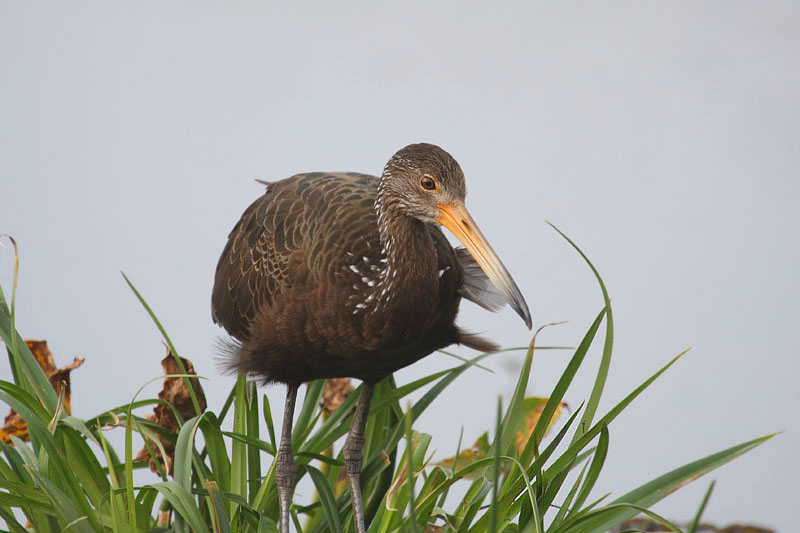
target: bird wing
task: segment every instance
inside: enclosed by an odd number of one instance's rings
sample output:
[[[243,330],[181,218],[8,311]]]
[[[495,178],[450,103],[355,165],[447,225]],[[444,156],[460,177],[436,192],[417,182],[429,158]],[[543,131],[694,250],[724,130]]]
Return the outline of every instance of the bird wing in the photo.
[[[217,266],[212,297],[212,318],[236,338],[243,341],[250,336],[250,325],[264,307],[287,304],[281,295],[292,290],[294,298],[314,284],[307,276],[339,276],[337,272],[327,272],[319,267],[321,263],[341,265],[326,255],[346,253],[340,246],[322,246],[328,239],[340,243],[358,241],[349,235],[362,225],[348,224],[346,212],[352,218],[374,213],[373,205],[377,178],[354,173],[309,173],[295,176],[269,184],[265,193],[248,207],[230,234]],[[360,257],[368,252],[357,250]]]
[[[463,283],[459,290],[459,294],[463,297],[473,302],[490,311],[495,312],[501,309],[506,304],[506,297],[500,292],[486,275],[472,256],[464,247],[457,247],[455,251],[457,259],[463,270],[464,276]]]
[[[251,204],[229,234],[228,240],[217,266],[212,297],[212,315],[214,322],[220,324],[233,336],[239,339],[247,338],[248,326],[261,306],[274,295],[280,285],[286,278],[288,262],[284,253],[278,253],[276,245],[285,240],[285,233],[276,227],[275,213],[286,210],[284,204],[289,199],[281,200],[269,185],[265,194]]]

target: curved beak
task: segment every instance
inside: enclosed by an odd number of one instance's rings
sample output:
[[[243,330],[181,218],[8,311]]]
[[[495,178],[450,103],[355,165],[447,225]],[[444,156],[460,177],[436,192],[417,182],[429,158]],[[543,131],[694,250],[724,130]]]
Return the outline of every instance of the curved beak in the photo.
[[[437,206],[440,214],[435,220],[450,230],[466,248],[496,288],[505,295],[507,301],[530,329],[532,325],[531,316],[527,305],[518,287],[504,265],[492,248],[463,204],[450,203]]]

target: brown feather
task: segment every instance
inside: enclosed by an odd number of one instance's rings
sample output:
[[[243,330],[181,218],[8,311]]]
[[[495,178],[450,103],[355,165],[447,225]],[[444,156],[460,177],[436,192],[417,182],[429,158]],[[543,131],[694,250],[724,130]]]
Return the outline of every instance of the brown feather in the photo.
[[[500,346],[495,343],[476,334],[467,332],[459,328],[459,337],[458,344],[465,346],[477,351],[485,353],[490,352],[496,352],[500,350]]]
[[[498,346],[474,334],[463,332],[455,324],[462,293],[488,307],[481,278],[471,274],[471,285],[464,290],[464,264],[473,271],[472,263],[461,261],[441,230],[425,213],[436,206],[419,189],[419,173],[436,174],[443,191],[462,201],[465,193],[463,174],[455,159],[436,146],[420,144],[401,149],[388,163],[382,179],[359,173],[308,173],[269,183],[266,192],[246,209],[231,232],[218,263],[212,295],[212,319],[226,329],[234,339],[221,348],[226,370],[247,373],[263,382],[299,383],[318,378],[351,377],[374,382],[441,348],[457,343],[482,351],[496,350]]]

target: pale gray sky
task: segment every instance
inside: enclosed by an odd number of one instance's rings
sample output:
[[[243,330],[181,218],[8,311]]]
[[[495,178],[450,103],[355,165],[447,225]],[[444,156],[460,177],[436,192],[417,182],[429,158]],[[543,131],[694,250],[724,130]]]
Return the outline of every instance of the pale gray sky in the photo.
[[[22,251],[17,323],[25,337],[46,337],[60,362],[84,355],[87,363],[73,374],[73,411],[83,417],[128,401],[144,381],[160,373],[161,337],[118,274],[123,269],[149,300],[184,356],[205,376],[210,405],[217,410],[233,382],[214,367],[209,300],[214,268],[230,227],[261,190],[252,178],[277,179],[308,170],[352,170],[377,173],[396,148],[423,140],[442,145],[460,161],[468,179],[467,205],[525,293],[536,323],[570,320],[542,335],[541,343],[576,345],[603,302],[590,272],[544,220],[556,223],[582,247],[603,274],[612,296],[617,328],[615,355],[601,411],[607,409],[683,348],[694,349],[611,426],[611,448],[597,491],[621,493],[687,461],[776,430],[785,433],[712,475],[719,481],[705,517],[717,523],[754,522],[791,531],[800,494],[798,302],[800,165],[800,9],[796,2],[510,2],[501,4],[404,2],[385,6],[356,3],[91,2],[39,3],[2,1],[0,21],[0,231],[14,234]],[[466,443],[493,425],[497,394],[508,395],[521,354],[494,358],[495,375],[474,371],[462,377],[416,427],[431,433],[441,456],[453,453],[462,424]],[[508,308],[495,316],[465,302],[460,322],[508,346],[526,344],[530,333]],[[671,495],[654,509],[678,521],[691,518],[711,477]],[[535,362],[530,393],[548,394],[570,354],[543,352]],[[575,407],[588,396],[600,352],[593,352],[566,399]],[[397,375],[402,383],[453,363],[436,354]],[[0,282],[9,290],[12,254],[0,250]],[[269,396],[279,402],[284,390],[272,388]]]

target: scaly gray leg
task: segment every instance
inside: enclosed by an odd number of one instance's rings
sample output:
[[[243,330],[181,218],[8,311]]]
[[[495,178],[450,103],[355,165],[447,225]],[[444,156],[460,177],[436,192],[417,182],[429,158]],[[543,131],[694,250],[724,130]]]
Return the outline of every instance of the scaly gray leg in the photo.
[[[365,529],[360,482],[360,476],[362,464],[363,447],[365,439],[364,434],[370,404],[376,384],[363,382],[360,396],[348,436],[343,449],[343,456],[349,481],[356,533],[366,533]]]
[[[291,437],[293,417],[299,384],[288,384],[282,429],[279,449],[276,461],[276,472],[275,477],[278,490],[280,510],[280,533],[289,533],[291,497],[296,478],[296,470],[292,452]]]

